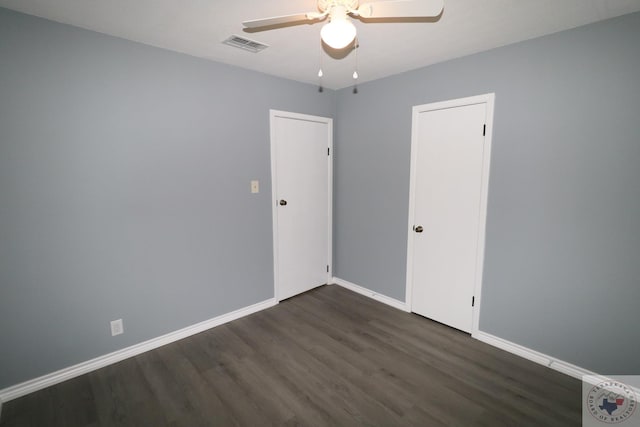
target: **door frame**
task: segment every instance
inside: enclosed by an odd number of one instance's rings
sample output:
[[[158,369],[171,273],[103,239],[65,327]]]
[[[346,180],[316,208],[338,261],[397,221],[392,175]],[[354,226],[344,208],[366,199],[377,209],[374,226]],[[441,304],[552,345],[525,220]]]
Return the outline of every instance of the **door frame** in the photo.
[[[274,297],[279,303],[278,282],[279,284],[278,257],[278,193],[277,170],[276,139],[274,121],[278,118],[282,118],[317,122],[327,124],[328,128],[328,138],[327,145],[328,149],[327,162],[328,188],[328,213],[328,228],[327,232],[328,238],[327,258],[328,262],[327,283],[331,282],[333,266],[332,252],[333,208],[333,119],[329,118],[284,111],[270,109],[270,142],[272,197],[271,196],[272,214],[273,260],[274,274]]]
[[[476,254],[474,288],[475,303],[472,309],[472,323],[471,336],[475,335],[479,330],[479,322],[485,246],[487,207],[493,124],[495,93],[486,94],[414,106],[412,112],[412,125],[411,148],[409,209],[407,235],[407,258],[406,281],[406,305],[412,312],[413,271],[414,253],[413,249],[415,236],[413,229],[415,222],[415,199],[417,167],[418,132],[417,121],[419,113],[478,104],[486,104],[485,131],[485,138],[483,150],[479,220],[480,224],[478,236],[478,249]]]

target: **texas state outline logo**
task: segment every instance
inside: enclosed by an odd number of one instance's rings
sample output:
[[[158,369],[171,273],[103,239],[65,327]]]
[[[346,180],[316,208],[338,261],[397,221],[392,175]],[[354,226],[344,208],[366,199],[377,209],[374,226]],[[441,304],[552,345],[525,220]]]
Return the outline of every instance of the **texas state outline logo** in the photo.
[[[594,418],[602,423],[609,424],[620,424],[631,418],[637,408],[638,402],[636,394],[632,388],[618,381],[612,380],[607,380],[593,386],[587,394],[586,401],[587,410]]]

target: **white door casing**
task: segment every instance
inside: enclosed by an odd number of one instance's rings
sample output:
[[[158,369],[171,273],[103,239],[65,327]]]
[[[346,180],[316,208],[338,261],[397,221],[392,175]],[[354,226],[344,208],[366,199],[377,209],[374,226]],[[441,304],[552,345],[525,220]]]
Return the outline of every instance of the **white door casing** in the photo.
[[[466,332],[476,332],[478,328],[481,294],[491,141],[493,115],[494,93],[473,97],[413,107],[413,113],[407,270],[407,304],[412,311]],[[422,227],[422,232],[416,232],[415,226]]]
[[[274,279],[276,299],[280,301],[329,282],[331,275],[330,265],[332,245],[332,145],[333,119],[280,111],[270,110],[270,115],[274,257]]]

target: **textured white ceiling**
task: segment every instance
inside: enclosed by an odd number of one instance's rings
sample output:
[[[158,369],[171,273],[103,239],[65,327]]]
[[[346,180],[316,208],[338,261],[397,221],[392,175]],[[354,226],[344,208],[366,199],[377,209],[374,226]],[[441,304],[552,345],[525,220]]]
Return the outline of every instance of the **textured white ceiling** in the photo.
[[[352,75],[356,61],[353,51],[341,59],[332,58],[322,51],[319,34],[323,23],[299,25],[267,31],[251,33],[244,32],[241,21],[316,10],[316,1],[310,0],[0,0],[0,6],[64,23],[152,45],[303,82],[318,84],[317,71],[322,60],[324,72],[323,86],[335,89],[353,85]],[[355,20],[359,38],[358,61],[359,82],[372,80],[451,59],[624,14],[640,11],[640,0],[445,0],[444,12],[438,22],[384,23],[365,23]],[[268,44],[269,48],[256,54],[223,45],[222,41],[232,34],[238,35]]]

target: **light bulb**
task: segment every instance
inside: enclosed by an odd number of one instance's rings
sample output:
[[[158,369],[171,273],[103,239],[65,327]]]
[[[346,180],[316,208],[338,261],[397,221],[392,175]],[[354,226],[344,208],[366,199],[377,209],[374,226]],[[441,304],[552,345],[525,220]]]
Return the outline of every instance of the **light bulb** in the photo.
[[[358,79],[358,75],[357,71],[354,71],[353,75],[353,79]]]
[[[345,17],[337,17],[332,19],[332,21],[324,26],[321,31],[321,38],[326,44],[335,49],[341,49],[349,45],[354,39],[356,35],[356,28],[350,20]]]
[[[323,77],[323,73],[322,69],[319,69],[318,73],[318,77]]]

